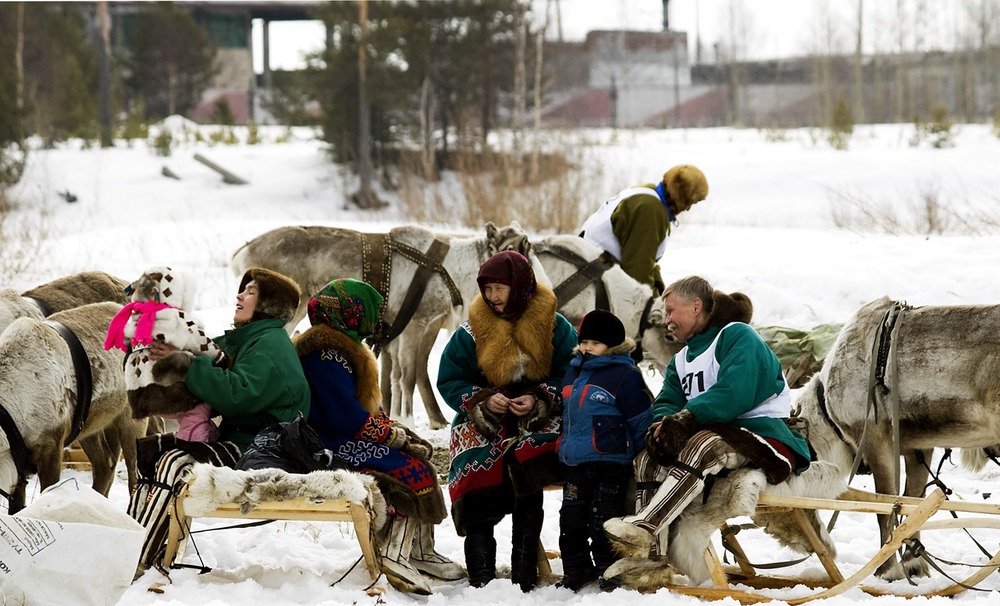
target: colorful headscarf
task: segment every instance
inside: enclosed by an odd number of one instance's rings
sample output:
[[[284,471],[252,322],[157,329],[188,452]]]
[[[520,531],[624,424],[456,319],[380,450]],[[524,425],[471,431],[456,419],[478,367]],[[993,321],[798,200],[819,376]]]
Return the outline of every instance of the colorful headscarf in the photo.
[[[535,292],[537,284],[530,262],[521,254],[515,251],[503,251],[489,258],[481,267],[477,279],[482,298],[489,304],[489,299],[485,296],[484,288],[487,283],[497,283],[507,285],[511,287],[509,298],[502,312],[498,312],[490,305],[491,309],[500,317],[511,322],[516,322],[525,311]]]
[[[372,335],[377,327],[383,297],[370,285],[362,281],[351,279],[338,279],[332,281],[311,298],[306,309],[311,325],[324,324],[349,336],[359,343],[365,338]]]

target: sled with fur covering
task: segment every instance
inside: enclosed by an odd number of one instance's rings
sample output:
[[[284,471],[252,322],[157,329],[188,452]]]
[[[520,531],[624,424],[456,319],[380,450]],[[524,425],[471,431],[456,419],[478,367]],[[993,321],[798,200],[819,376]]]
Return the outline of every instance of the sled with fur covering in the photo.
[[[344,471],[319,471],[306,474],[288,474],[280,470],[260,470],[245,472],[196,464],[191,477],[179,492],[169,510],[170,521],[163,565],[168,569],[185,549],[193,517],[262,520],[348,522],[353,524],[366,567],[372,579],[376,580],[381,572],[374,541],[374,532],[386,522],[385,501],[371,477]],[[292,489],[274,487],[288,484],[290,480],[294,485]],[[307,486],[313,477],[319,479],[313,486]],[[241,485],[238,491],[230,489],[235,484]],[[347,486],[337,485],[343,481]]]
[[[696,587],[673,584],[666,585],[672,592],[710,600],[732,598],[743,604],[755,604],[776,600],[795,605],[836,596],[854,587],[874,596],[893,595],[889,589],[860,584],[917,532],[959,528],[1000,528],[1000,505],[947,501],[943,492],[938,488],[922,499],[873,493],[850,488],[835,499],[789,496],[761,493],[754,515],[778,515],[792,518],[810,539],[812,552],[817,555],[828,575],[828,580],[819,580],[758,574],[727,525],[722,527],[722,540],[736,560],[736,566],[724,567],[711,547],[703,555],[709,566],[714,587]],[[882,514],[896,513],[906,517],[895,530],[891,539],[870,560],[846,578],[841,572],[834,557],[803,514],[820,510]],[[996,571],[1000,561],[1000,550],[970,576],[944,588],[923,594],[904,594],[909,597],[952,596],[974,586]],[[803,585],[820,590],[808,595],[792,599],[771,597],[753,592],[757,589],[786,588]],[[938,512],[951,512],[978,515],[983,517],[930,519]],[[732,583],[747,586],[752,590],[733,589]]]
[[[880,494],[847,487],[836,466],[819,460],[805,473],[779,485],[768,485],[759,469],[742,468],[718,479],[705,502],[697,498],[670,527],[668,554],[662,566],[644,558],[618,563],[608,571],[621,585],[648,592],[666,587],[673,592],[711,600],[730,597],[746,605],[776,600],[756,591],[805,585],[814,592],[794,599],[779,598],[791,605],[834,596],[856,587],[871,595],[891,595],[889,587],[861,585],[877,568],[919,532],[960,528],[1000,528],[1000,505],[947,500],[939,489],[922,498]],[[819,511],[869,513],[877,515],[896,514],[904,517],[888,542],[849,577],[837,566],[837,547],[819,516]],[[826,579],[760,574],[736,538],[729,520],[746,516],[783,545],[808,557],[816,554],[826,573]],[[954,595],[974,586],[998,569],[1000,550],[968,577],[944,588],[916,595]],[[722,566],[710,540],[721,529],[722,545],[734,556],[735,566]],[[685,575],[687,584],[679,584],[674,576]],[[712,586],[698,586],[710,579]],[[948,512],[951,516],[930,518]]]

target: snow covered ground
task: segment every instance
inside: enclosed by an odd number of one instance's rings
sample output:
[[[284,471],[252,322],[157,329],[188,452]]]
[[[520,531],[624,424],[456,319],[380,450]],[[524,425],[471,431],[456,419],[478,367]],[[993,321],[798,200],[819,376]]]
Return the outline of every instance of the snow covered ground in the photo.
[[[689,274],[702,274],[721,290],[746,292],[754,302],[756,323],[807,329],[823,323],[843,322],[864,302],[885,295],[917,305],[1000,303],[1000,281],[993,279],[1000,264],[1000,141],[986,125],[961,125],[950,149],[911,144],[913,125],[859,126],[847,151],[832,150],[815,130],[786,131],[780,141],[761,131],[725,129],[586,132],[586,158],[601,169],[605,187],[585,203],[594,206],[628,184],[655,180],[674,163],[694,163],[709,176],[710,198],[682,216],[661,263],[666,283]],[[231,319],[237,283],[228,266],[230,253],[248,239],[280,225],[323,224],[376,232],[404,222],[393,192],[380,193],[391,205],[379,211],[361,211],[344,203],[350,182],[308,130],[295,130],[291,141],[276,143],[280,131],[265,131],[266,145],[213,146],[184,143],[165,159],[140,144],[103,150],[71,144],[32,152],[26,178],[7,195],[15,207],[6,228],[20,221],[41,245],[21,272],[3,277],[4,285],[23,290],[72,272],[93,269],[132,279],[152,265],[168,265],[191,272],[200,281],[197,310],[212,335],[222,333]],[[425,598],[399,593],[380,579],[374,593],[364,591],[371,582],[361,564],[347,572],[361,555],[349,526],[333,523],[275,523],[261,527],[195,535],[198,552],[213,572],[175,571],[160,594],[146,590],[164,578],[151,571],[131,586],[119,604],[201,605],[234,604],[477,603],[486,604],[641,606],[663,603],[695,604],[694,598],[665,594],[645,595],[622,589],[603,595],[594,586],[576,594],[547,584],[524,596],[504,578],[477,590],[462,582],[432,584],[436,594]],[[878,548],[874,516],[845,513],[832,533],[839,549],[838,564],[847,575],[865,563]],[[975,476],[946,461],[942,470],[957,499],[1000,504],[1000,470],[992,467]],[[925,533],[928,551],[949,561],[976,562],[985,560],[961,531]],[[745,532],[739,537],[754,562],[792,557],[760,532]],[[557,549],[559,494],[546,494],[545,546]],[[462,542],[448,520],[438,530],[439,551],[463,562]],[[905,581],[889,586],[871,577],[866,582],[898,593],[923,592],[949,583],[936,574],[911,588]],[[235,187],[192,158],[199,152],[251,182]],[[900,597],[873,598],[855,589],[825,603],[836,606],[857,602],[900,605]],[[971,591],[951,600],[984,606],[1000,600],[996,592]],[[509,564],[509,519],[498,530],[500,572]],[[417,410],[416,429],[438,444],[447,444],[447,430],[429,431],[423,411]],[[814,557],[790,570],[799,576],[821,578],[824,570]],[[1000,530],[972,532],[989,549],[998,549]],[[129,495],[121,477],[109,495],[124,511]],[[810,594],[806,587],[768,592],[779,600]],[[442,333],[431,361],[432,378],[446,336]],[[972,573],[968,568],[945,565],[958,578]],[[945,233],[928,233],[927,224],[946,225]],[[68,204],[58,193],[69,191],[78,199]],[[995,575],[980,586],[1000,589]],[[439,227],[452,230],[460,228],[443,217]],[[165,165],[182,179],[161,176]],[[184,561],[199,561],[192,545]],[[947,598],[932,598],[922,603],[945,604]],[[868,476],[854,483],[870,490]]]

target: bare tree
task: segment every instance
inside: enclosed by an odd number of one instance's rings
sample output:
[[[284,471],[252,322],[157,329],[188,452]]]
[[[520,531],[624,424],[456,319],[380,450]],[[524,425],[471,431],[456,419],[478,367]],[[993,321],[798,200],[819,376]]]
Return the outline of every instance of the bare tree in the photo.
[[[734,125],[740,125],[744,119],[743,97],[746,77],[743,64],[747,58],[751,42],[755,37],[753,20],[742,0],[729,0],[724,17],[724,30],[728,39],[718,44],[719,60],[727,64],[727,97],[729,113],[729,122]]]
[[[358,83],[358,108],[359,134],[357,168],[360,182],[359,191],[352,195],[352,199],[360,208],[367,209],[378,207],[379,203],[371,187],[373,170],[371,156],[371,127],[370,108],[367,97],[366,86],[366,62],[367,52],[366,43],[368,16],[367,11],[367,0],[360,0],[359,5]]]

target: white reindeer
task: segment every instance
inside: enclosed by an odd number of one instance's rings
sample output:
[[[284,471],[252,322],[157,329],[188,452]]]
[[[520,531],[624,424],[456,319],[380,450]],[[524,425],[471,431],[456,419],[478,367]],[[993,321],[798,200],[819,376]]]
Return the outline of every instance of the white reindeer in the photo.
[[[425,289],[411,316],[397,337],[382,347],[382,401],[391,416],[405,423],[413,421],[413,389],[418,385],[431,429],[438,429],[447,425],[430,383],[426,365],[439,331],[455,329],[464,317],[467,304],[479,293],[476,278],[480,265],[496,251],[489,243],[498,239],[527,242],[527,237],[517,225],[501,228],[488,224],[488,235],[461,235],[439,234],[420,226],[410,225],[397,227],[385,234],[374,234],[324,226],[291,226],[274,229],[251,240],[233,254],[231,267],[238,276],[250,267],[258,266],[282,273],[297,282],[303,293],[296,315],[287,327],[291,331],[305,315],[308,299],[331,280],[341,278],[363,279],[383,266],[389,269],[388,295],[382,316],[386,325],[392,325],[400,311],[422,260],[411,251],[427,252],[436,240],[447,244],[447,252],[440,264],[442,271],[431,271],[426,279]],[[388,236],[392,246],[401,245],[411,252],[397,248],[383,258],[379,249],[383,236]],[[539,261],[529,253],[539,281],[550,284]]]

